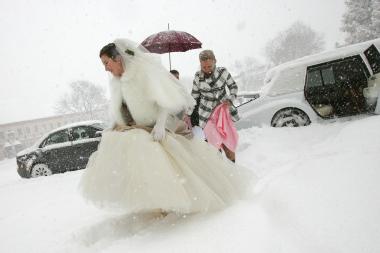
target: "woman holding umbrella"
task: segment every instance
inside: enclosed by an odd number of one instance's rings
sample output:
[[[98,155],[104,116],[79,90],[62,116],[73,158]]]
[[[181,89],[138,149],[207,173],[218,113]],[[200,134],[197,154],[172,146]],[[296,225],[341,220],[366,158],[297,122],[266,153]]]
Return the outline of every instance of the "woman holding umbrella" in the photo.
[[[176,118],[177,114],[194,106],[194,100],[171,74],[143,48],[128,40],[120,39],[103,47],[99,54],[105,69],[112,74],[111,84],[111,105],[114,122],[113,131],[104,131],[97,153],[93,153],[81,179],[80,187],[85,198],[100,206],[120,209],[127,213],[153,212],[162,213],[174,212],[179,214],[215,211],[223,208],[242,197],[246,189],[251,173],[222,158],[218,151],[202,140],[189,136],[182,121]]]

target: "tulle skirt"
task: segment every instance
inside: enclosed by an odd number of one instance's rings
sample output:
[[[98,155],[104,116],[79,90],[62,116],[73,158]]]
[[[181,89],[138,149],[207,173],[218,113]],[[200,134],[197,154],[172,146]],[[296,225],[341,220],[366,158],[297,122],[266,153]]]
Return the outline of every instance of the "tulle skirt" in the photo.
[[[253,174],[248,170],[237,166],[222,156],[220,152],[210,145],[198,138],[188,139],[180,135],[168,133],[162,142],[154,142],[150,133],[141,129],[134,129],[123,132],[112,131],[104,132],[98,150],[92,154],[80,182],[80,191],[86,199],[101,207],[119,210],[128,213],[146,212],[160,210],[168,212],[187,213],[205,212],[219,210],[230,204],[235,200],[240,199],[246,194],[248,185],[254,184],[255,179]]]

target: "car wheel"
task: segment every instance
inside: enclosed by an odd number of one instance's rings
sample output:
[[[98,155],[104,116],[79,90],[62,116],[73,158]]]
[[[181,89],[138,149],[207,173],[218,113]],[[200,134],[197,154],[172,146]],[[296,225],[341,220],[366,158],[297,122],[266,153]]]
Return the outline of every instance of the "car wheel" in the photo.
[[[48,176],[52,175],[52,171],[49,169],[47,165],[43,164],[35,164],[32,169],[31,172],[31,177],[33,178],[41,176]]]
[[[271,126],[276,127],[293,127],[306,126],[310,124],[311,122],[307,114],[301,110],[296,108],[286,108],[277,112],[272,119],[271,124]]]

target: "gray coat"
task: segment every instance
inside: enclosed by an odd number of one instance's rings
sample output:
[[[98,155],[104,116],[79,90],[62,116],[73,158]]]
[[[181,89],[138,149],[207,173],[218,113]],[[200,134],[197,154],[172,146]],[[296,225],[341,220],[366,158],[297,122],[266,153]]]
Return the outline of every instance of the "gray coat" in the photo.
[[[198,110],[199,116],[199,127],[204,128],[215,107],[221,103],[226,100],[230,100],[231,102],[237,97],[238,88],[230,73],[223,67],[216,67],[213,73],[207,78],[202,71],[198,71],[195,75],[191,94],[196,101],[199,97],[199,106]],[[235,106],[231,106],[230,111],[233,121],[239,120],[238,112]],[[228,88],[230,95],[227,95],[226,88]]]

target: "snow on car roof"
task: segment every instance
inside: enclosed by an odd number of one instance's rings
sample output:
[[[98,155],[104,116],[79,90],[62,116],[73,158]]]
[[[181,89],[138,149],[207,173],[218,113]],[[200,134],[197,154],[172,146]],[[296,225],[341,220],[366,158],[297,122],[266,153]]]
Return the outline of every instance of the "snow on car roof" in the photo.
[[[328,51],[326,51],[316,54],[303,57],[277,66],[269,70],[266,74],[264,81],[264,85],[261,90],[266,92],[270,95],[286,94],[287,93],[302,90],[305,82],[306,72],[307,67],[310,66],[343,58],[360,54],[373,44],[380,50],[380,38],[373,40],[364,42]]]
[[[99,124],[102,125],[103,123],[102,121],[98,120],[88,120],[90,121],[86,121],[76,122],[72,123],[61,126],[50,131],[41,136],[30,148],[34,148],[40,144],[44,139],[52,133],[69,128],[79,126],[87,126]],[[29,149],[28,147],[27,149]]]
[[[99,120],[91,120],[87,121],[84,121],[71,123],[67,124],[55,129],[48,133],[50,133],[54,132],[68,128],[80,126],[86,126],[98,124],[103,124],[103,122]]]

